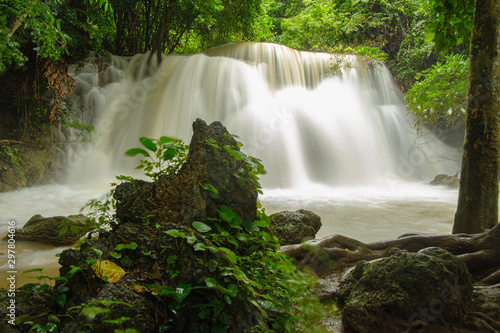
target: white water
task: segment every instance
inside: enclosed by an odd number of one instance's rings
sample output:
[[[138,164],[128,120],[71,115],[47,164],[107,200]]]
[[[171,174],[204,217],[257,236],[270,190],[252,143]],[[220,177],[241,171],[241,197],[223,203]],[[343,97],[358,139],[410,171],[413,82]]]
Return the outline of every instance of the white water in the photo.
[[[451,151],[436,140],[416,136],[405,116],[404,106],[386,68],[378,65],[371,67],[354,57],[335,57],[351,66],[343,69],[342,78],[324,76],[326,70],[334,64],[330,55],[299,52],[275,45],[248,43],[214,48],[205,54],[165,57],[160,65],[149,63],[147,55],[138,55],[132,59],[114,58],[112,65],[99,74],[97,65],[88,64],[70,71],[77,81],[77,102],[85,105],[85,111],[78,118],[93,125],[98,129],[94,145],[72,144],[61,158],[66,170],[62,184],[26,189],[0,195],[0,227],[6,231],[7,220],[15,220],[19,228],[34,214],[39,213],[46,216],[76,214],[87,201],[106,192],[115,174],[133,174],[136,161],[123,155],[128,148],[137,147],[140,135],[156,138],[162,135],[177,137],[189,142],[192,122],[199,117],[209,122],[219,120],[244,143],[243,151],[262,159],[268,173],[263,179],[264,195],[261,200],[269,213],[282,210],[311,209],[322,217],[323,226],[318,235],[341,234],[365,241],[393,238],[407,232],[450,233],[457,195],[457,191],[426,185],[437,173],[454,174],[459,168],[457,163],[440,157]],[[45,267],[61,249],[23,244],[19,244],[23,252],[18,258],[19,271],[36,267]],[[7,247],[5,242],[0,242],[0,253],[5,254]],[[1,273],[6,269],[6,258],[2,255]]]

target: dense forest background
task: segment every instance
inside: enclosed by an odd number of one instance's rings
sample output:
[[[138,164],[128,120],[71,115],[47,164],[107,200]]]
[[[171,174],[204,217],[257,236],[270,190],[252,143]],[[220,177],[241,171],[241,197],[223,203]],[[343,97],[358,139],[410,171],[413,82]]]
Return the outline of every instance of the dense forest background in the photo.
[[[424,126],[441,132],[459,127],[462,134],[466,103],[468,71],[468,52],[472,20],[472,1],[465,1],[462,6],[457,6],[454,0],[205,0],[39,0],[5,0],[0,5],[0,86],[0,155],[10,154],[7,140],[43,143],[49,141],[52,126],[80,126],[66,120],[64,112],[65,96],[71,92],[72,79],[66,75],[67,64],[81,61],[91,49],[106,57],[110,55],[132,55],[150,50],[156,53],[181,54],[196,53],[211,47],[232,42],[255,41],[279,43],[302,51],[313,51],[356,54],[384,61],[405,93],[410,112],[414,114],[417,126]]]

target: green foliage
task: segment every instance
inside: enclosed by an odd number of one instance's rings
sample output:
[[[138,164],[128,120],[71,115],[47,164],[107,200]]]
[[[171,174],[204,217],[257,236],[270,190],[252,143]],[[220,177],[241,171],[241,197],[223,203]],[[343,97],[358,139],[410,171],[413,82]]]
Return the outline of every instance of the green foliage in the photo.
[[[0,4],[0,72],[4,71],[12,65],[19,66],[23,65],[27,58],[22,52],[20,42],[24,36],[30,36],[35,44],[34,49],[40,57],[55,61],[62,57],[66,52],[66,45],[69,40],[68,36],[63,32],[60,25],[60,21],[56,19],[54,9],[61,3],[57,1],[6,0]]]
[[[416,81],[416,77],[420,76],[420,72],[427,69],[438,61],[443,58],[437,51],[434,46],[434,42],[426,39],[427,29],[430,19],[430,18],[422,16],[421,20],[415,23],[411,30],[407,32],[394,61],[390,66],[391,71],[396,77],[400,84],[407,89],[413,85]]]
[[[398,43],[410,29],[415,19],[412,17],[422,8],[420,2],[403,0],[389,1],[368,0],[364,1],[318,0],[319,1],[305,0],[303,10],[296,15],[281,21],[281,27],[284,34],[276,40],[299,50],[320,51],[328,51],[332,48],[341,48],[363,46],[377,47],[391,56],[393,56],[395,46],[390,43]]]
[[[409,105],[409,111],[416,115],[417,126],[424,125],[431,128],[445,128],[454,124],[458,121],[462,121],[465,113],[467,98],[469,63],[463,56],[457,55],[446,57],[446,61],[442,63],[439,62],[431,68],[422,72],[424,77],[422,81],[416,83],[408,92],[406,97]]]
[[[110,306],[121,305],[132,307],[129,303],[117,301],[101,300],[97,300],[95,299],[86,303],[82,303],[81,305],[72,307],[67,310],[69,316],[71,316],[72,312],[76,312],[85,316],[89,322],[85,326],[89,328],[88,332],[92,332],[94,324],[90,322],[93,322],[97,317],[100,322],[108,324],[120,325],[126,322],[132,318],[126,317],[122,317],[115,319],[108,319],[108,314],[110,311]],[[126,332],[130,332],[128,328]]]
[[[154,180],[158,179],[161,175],[168,174],[175,174],[177,173],[187,157],[188,146],[183,144],[180,140],[170,138],[163,136],[158,139],[153,139],[142,137],[139,140],[145,149],[141,148],[133,148],[126,151],[125,154],[131,157],[141,155],[147,158],[146,160],[140,160],[139,164],[135,169],[144,169],[146,175]]]
[[[428,2],[435,16],[430,24],[427,39],[434,40],[437,49],[446,51],[452,46],[464,44],[468,47],[472,33],[473,19],[474,0],[434,0]]]
[[[20,161],[18,157],[19,149],[17,148],[12,148],[9,143],[8,141],[4,142],[0,145],[0,156],[2,156],[9,162],[11,166],[18,170],[21,168]]]
[[[197,232],[198,236],[194,237],[175,229],[163,231],[173,238],[185,240],[197,251],[223,254],[228,262],[226,266],[204,260],[203,263],[209,271],[218,273],[218,278],[205,278],[205,285],[199,286],[184,285],[173,288],[161,286],[153,286],[161,290],[158,294],[171,297],[176,301],[176,310],[183,309],[183,301],[193,289],[215,289],[220,297],[211,296],[208,304],[198,304],[201,329],[203,330],[205,319],[209,319],[221,332],[225,332],[229,326],[230,308],[235,299],[252,304],[258,311],[258,317],[270,323],[272,328],[271,332],[318,332],[322,329],[318,323],[323,313],[323,308],[315,297],[308,296],[308,290],[315,284],[315,280],[302,271],[297,270],[290,258],[279,252],[280,245],[277,238],[267,232],[270,220],[263,210],[258,212],[258,221],[244,221],[226,206],[220,206],[219,219],[211,220],[209,225],[199,221],[193,222],[191,232]],[[172,262],[175,267],[176,256]]]

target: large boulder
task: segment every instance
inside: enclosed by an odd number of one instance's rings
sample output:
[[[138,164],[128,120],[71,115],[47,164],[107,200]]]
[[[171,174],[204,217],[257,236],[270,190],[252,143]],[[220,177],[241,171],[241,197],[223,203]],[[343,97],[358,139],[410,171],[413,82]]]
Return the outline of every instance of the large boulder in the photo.
[[[343,321],[346,333],[351,332],[367,333],[376,332],[457,332],[463,322],[464,315],[472,308],[472,285],[470,275],[465,265],[460,259],[448,252],[439,248],[428,248],[415,253],[400,251],[393,255],[371,264],[363,263],[353,271],[351,278],[343,292],[347,295],[343,315]]]
[[[85,224],[86,216],[81,214],[77,215],[64,216],[44,217],[42,215],[36,214],[29,219],[25,224],[22,229],[17,230],[16,235],[16,240],[25,241],[34,241],[58,246],[61,245],[71,245],[77,242],[84,234],[93,229]]]
[[[162,176],[154,183],[137,180],[119,185],[116,189],[115,196],[120,205],[117,209],[117,218],[123,221],[143,221],[139,217],[149,216],[150,221],[167,221],[189,226],[194,220],[205,221],[219,216],[218,207],[225,205],[245,220],[252,221],[256,219],[257,201],[257,192],[251,178],[248,174],[248,164],[234,159],[224,147],[229,146],[235,153],[240,151],[238,144],[234,138],[220,122],[214,122],[208,126],[203,120],[197,119],[193,125],[194,133],[190,144],[188,156],[185,163],[177,174]],[[213,186],[218,193],[211,192],[202,186],[206,184]]]
[[[301,209],[293,212],[289,211],[284,211],[273,214],[269,216],[271,221],[270,228],[272,234],[276,236],[282,245],[298,244],[304,241],[315,238],[316,234],[322,226],[321,219],[318,215],[313,212],[308,210]]]

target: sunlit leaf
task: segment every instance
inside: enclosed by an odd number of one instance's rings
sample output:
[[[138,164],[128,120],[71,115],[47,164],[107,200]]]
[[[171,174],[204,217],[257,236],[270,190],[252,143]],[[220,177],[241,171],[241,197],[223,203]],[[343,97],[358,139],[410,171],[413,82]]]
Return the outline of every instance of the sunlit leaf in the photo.
[[[125,153],[126,156],[130,156],[133,157],[139,154],[140,154],[146,157],[150,157],[149,153],[143,149],[141,148],[134,148],[127,150]]]
[[[157,151],[157,147],[154,143],[152,139],[144,137],[140,137],[139,140],[143,146],[152,151],[155,152]]]
[[[126,273],[121,267],[110,261],[107,260],[103,261],[98,261],[91,266],[97,276],[102,279],[106,281],[107,276],[107,282],[111,282],[114,283],[119,281]]]

